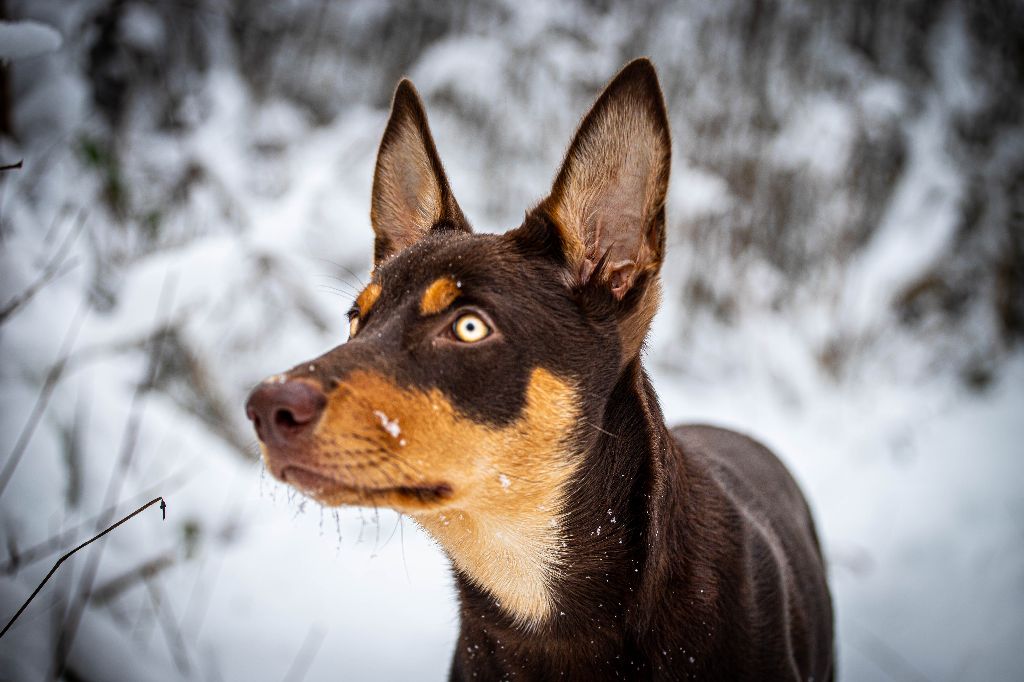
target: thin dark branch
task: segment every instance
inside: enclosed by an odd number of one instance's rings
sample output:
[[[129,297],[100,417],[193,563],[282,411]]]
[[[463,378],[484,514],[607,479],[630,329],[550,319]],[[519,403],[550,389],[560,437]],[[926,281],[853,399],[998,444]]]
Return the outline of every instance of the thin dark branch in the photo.
[[[16,162],[17,163],[0,166],[0,171],[18,170],[23,167],[23,159]]]
[[[76,535],[86,527],[96,528],[103,519],[108,519],[116,513],[117,509],[123,507],[124,503],[119,503],[101,511],[95,516],[71,528],[66,529],[22,551],[16,549],[10,550],[10,554],[4,563],[0,565],[0,573],[12,574],[23,568],[45,559],[57,552]],[[156,485],[137,495],[135,499],[147,499],[153,495],[159,490],[177,489],[186,478],[182,470],[169,476]]]
[[[59,381],[63,374],[67,361],[89,309],[84,299],[79,306],[63,340],[57,362],[52,366],[43,383],[32,412],[24,425],[12,451],[0,472],[0,496],[1,498],[16,469]]]
[[[75,553],[103,537],[145,510],[159,502],[163,510],[167,507],[163,497],[156,497],[96,535],[71,550],[60,557],[48,573],[28,598],[0,632],[0,639],[4,636],[62,564]]]

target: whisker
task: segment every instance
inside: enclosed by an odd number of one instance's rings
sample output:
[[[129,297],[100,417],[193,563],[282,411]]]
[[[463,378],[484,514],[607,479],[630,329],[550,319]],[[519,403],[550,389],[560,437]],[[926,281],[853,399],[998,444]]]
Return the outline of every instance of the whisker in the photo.
[[[402,523],[403,515],[399,513],[400,542],[402,553],[403,564],[408,582],[411,584],[411,580],[406,559],[404,545],[404,524]]]
[[[429,483],[428,477],[415,465],[406,459],[401,457],[398,452],[389,447],[390,443],[385,443],[380,440],[376,433],[370,435],[358,433],[353,433],[348,435],[358,440],[369,443],[379,448],[390,455],[403,466],[410,469],[425,483]],[[361,396],[354,394],[350,396],[364,407],[372,411],[374,407],[369,401]],[[398,472],[401,473],[401,467]]]
[[[391,533],[387,540],[385,542],[381,549],[386,548],[395,535],[398,530],[399,526],[402,516],[399,512],[396,515],[396,521]]]
[[[412,471],[423,483],[429,484],[430,480],[421,469],[411,462],[403,458],[395,456],[388,461],[396,465],[401,473],[401,467],[406,467]]]
[[[591,422],[585,418],[580,418],[581,422],[602,433],[618,440],[620,437],[619,435],[608,431],[601,427]]]
[[[320,257],[313,257],[314,259],[328,264],[336,268],[344,271],[351,277],[360,283],[360,288],[364,288],[366,284],[359,275],[349,268],[341,264],[326,258]]]
[[[351,292],[344,290],[335,288],[328,285],[318,285],[316,289],[323,291],[334,294],[340,297],[348,299],[355,298],[355,294]]]
[[[374,512],[374,521],[376,528],[376,532],[373,553],[375,553],[378,551],[380,540],[380,519],[379,510],[375,502],[373,506]]]

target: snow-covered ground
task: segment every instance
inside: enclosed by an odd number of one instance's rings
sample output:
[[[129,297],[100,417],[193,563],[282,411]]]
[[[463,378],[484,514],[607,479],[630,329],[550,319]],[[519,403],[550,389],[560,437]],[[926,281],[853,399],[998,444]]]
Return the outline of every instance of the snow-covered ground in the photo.
[[[1024,673],[1024,425],[1024,355],[1000,334],[986,296],[988,256],[1001,242],[957,241],[965,202],[982,195],[981,236],[1014,200],[1010,184],[971,185],[1024,159],[1024,135],[1018,125],[992,131],[993,154],[966,156],[951,132],[993,96],[972,73],[981,59],[958,4],[944,4],[922,40],[922,58],[938,76],[924,85],[812,30],[804,67],[774,49],[763,56],[767,88],[733,76],[730,64],[752,59],[742,49],[729,5],[592,14],[569,4],[491,2],[450,22],[429,10],[399,61],[403,13],[382,3],[357,2],[317,14],[321,3],[291,2],[259,29],[280,40],[271,84],[254,82],[243,47],[230,43],[222,4],[209,1],[185,20],[166,7],[124,2],[110,55],[94,49],[113,4],[91,0],[69,7],[61,2],[13,3],[25,17],[57,28],[64,42],[35,25],[9,53],[14,137],[0,138],[0,166],[24,158],[24,168],[0,175],[0,308],[51,272],[53,278],[0,323],[0,562],[0,618],[14,612],[61,552],[158,494],[168,500],[167,520],[152,508],[67,562],[0,643],[0,678],[32,681],[52,672],[61,638],[75,632],[67,664],[81,680],[444,679],[458,623],[447,560],[414,524],[384,510],[322,511],[264,475],[241,406],[253,382],[342,342],[350,297],[366,277],[371,245],[368,210],[372,165],[396,69],[410,73],[426,99],[437,142],[459,201],[480,230],[505,230],[545,191],[579,115],[603,83],[630,55],[651,53],[660,67],[676,133],[666,296],[649,345],[648,364],[669,421],[708,421],[742,430],[768,443],[792,467],[814,507],[827,552],[836,607],[841,680],[1019,679]],[[929,306],[908,324],[895,305],[921,282],[980,263],[978,286],[956,314]],[[868,178],[846,181],[896,146],[892,176],[874,205],[864,207]],[[387,53],[364,55],[318,35],[316,24],[362,45],[388,25]],[[10,559],[66,529],[59,547],[14,571]],[[807,4],[790,3],[772,21],[793,28],[813,15]],[[114,124],[97,94],[103,82],[126,95]],[[779,119],[763,128],[736,121],[765,106]],[[252,27],[238,3],[234,39]],[[176,53],[175,30],[200,46]],[[193,54],[205,50],[206,69],[194,73]],[[743,175],[750,157],[765,171]],[[791,190],[784,209],[771,197]]]

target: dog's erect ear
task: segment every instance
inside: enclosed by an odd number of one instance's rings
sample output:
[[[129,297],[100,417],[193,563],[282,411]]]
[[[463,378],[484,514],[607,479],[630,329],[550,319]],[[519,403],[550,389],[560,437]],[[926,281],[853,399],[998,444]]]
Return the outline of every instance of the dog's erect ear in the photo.
[[[558,229],[571,279],[583,284],[594,276],[602,278],[618,299],[622,299],[641,275],[658,271],[663,256],[665,236],[665,202],[669,175],[671,148],[666,109],[653,64],[648,59],[637,59],[628,64],[608,85],[581,123],[547,199],[540,205]],[[601,272],[594,271],[602,263]]]
[[[390,117],[379,148],[373,182],[371,210],[371,221],[375,235],[374,266],[422,238],[433,229],[451,229],[471,231],[451,191],[429,129],[423,105],[411,81],[404,79],[399,83],[394,96]]]

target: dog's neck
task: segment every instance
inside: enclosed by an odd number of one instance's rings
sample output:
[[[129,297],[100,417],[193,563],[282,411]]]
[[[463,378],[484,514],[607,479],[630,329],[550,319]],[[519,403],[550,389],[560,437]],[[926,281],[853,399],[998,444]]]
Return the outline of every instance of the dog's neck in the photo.
[[[526,519],[509,519],[499,531],[506,543],[486,539],[494,534],[479,532],[486,524],[474,519],[459,519],[479,543],[460,545],[454,553],[450,542],[451,528],[426,527],[439,539],[455,563],[465,635],[467,623],[474,631],[491,632],[496,639],[529,647],[532,637],[544,642],[543,651],[550,653],[552,637],[570,642],[587,632],[587,642],[606,645],[609,638],[621,640],[631,614],[643,611],[632,607],[650,589],[643,584],[650,581],[652,549],[665,540],[655,530],[666,500],[665,459],[671,455],[670,439],[655,397],[638,360],[626,366],[608,400],[603,416],[587,421],[583,428],[595,428],[596,434],[559,499],[550,500],[545,511]],[[517,605],[532,604],[527,619]],[[490,566],[484,571],[466,570],[466,566]]]
[[[416,515],[415,519],[437,540],[454,564],[464,593],[471,587],[480,595],[481,609],[503,613],[520,627],[529,628],[551,616],[555,607],[554,588],[564,567],[564,533],[561,527],[560,503],[557,489],[522,494],[514,507],[472,510],[452,509],[447,511]]]

